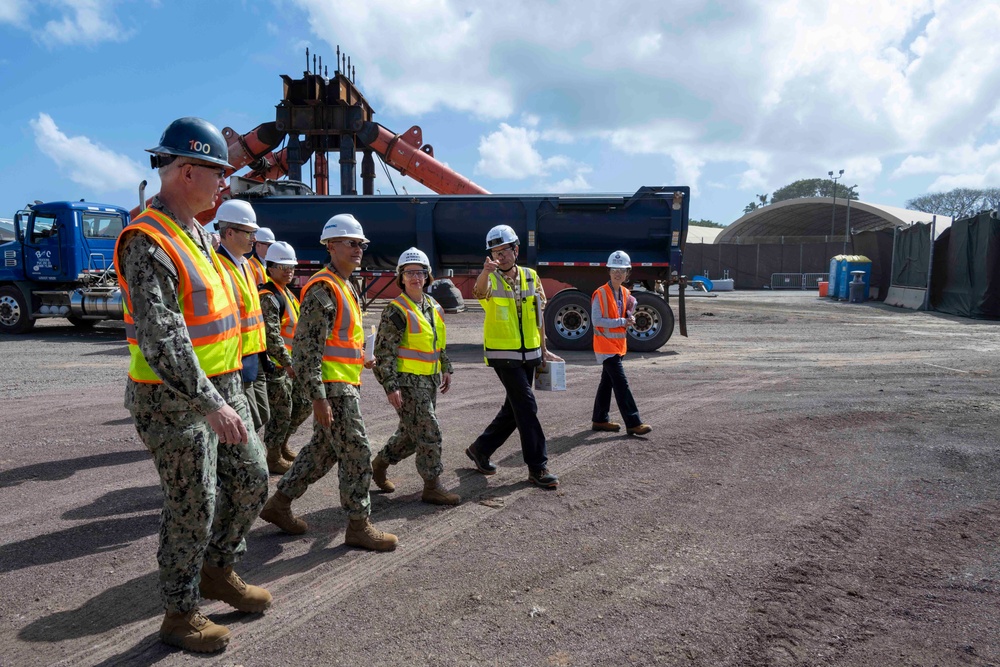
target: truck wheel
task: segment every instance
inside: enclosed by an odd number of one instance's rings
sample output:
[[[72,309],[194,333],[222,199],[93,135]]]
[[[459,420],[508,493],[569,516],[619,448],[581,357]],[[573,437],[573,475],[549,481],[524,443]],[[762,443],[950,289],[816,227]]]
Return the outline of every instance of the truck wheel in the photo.
[[[550,346],[555,349],[574,350],[591,349],[593,332],[590,313],[590,297],[577,290],[564,290],[551,299],[546,306],[544,313],[546,334]]]
[[[35,320],[30,317],[30,310],[20,289],[12,285],[0,286],[0,333],[13,334],[18,334],[26,332],[34,326]]]
[[[628,336],[627,341],[629,351],[638,352],[651,352],[657,350],[668,341],[673,332],[674,326],[674,315],[668,303],[662,298],[654,294],[646,292],[633,293],[637,301],[635,313],[636,325],[627,329]]]

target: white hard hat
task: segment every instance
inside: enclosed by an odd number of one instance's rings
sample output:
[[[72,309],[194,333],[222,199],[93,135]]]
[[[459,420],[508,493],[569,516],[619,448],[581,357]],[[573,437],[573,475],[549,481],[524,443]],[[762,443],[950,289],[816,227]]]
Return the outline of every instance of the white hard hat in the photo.
[[[623,251],[618,250],[611,254],[607,262],[607,268],[612,269],[612,268],[627,269],[631,269],[631,263],[629,255]]]
[[[246,201],[237,199],[230,199],[223,202],[218,208],[215,219],[217,227],[225,223],[231,224],[235,224],[257,231],[259,227],[256,222],[256,215],[250,203]]]
[[[507,225],[499,225],[492,228],[488,233],[486,239],[486,249],[489,250],[495,247],[505,245],[519,243],[519,239],[513,229]]]
[[[336,239],[359,239],[366,243],[370,241],[365,236],[360,222],[351,214],[337,214],[330,218],[324,226],[321,234],[320,243],[325,244],[327,240]]]
[[[297,261],[294,249],[288,242],[274,242],[268,249],[265,260],[267,262],[282,265],[296,265]]]
[[[256,242],[261,243],[275,243],[275,238],[274,234],[270,228],[266,227],[259,227],[256,233]]]
[[[429,273],[430,269],[429,259],[426,254],[415,247],[411,247],[400,255],[396,268],[397,274],[400,273],[405,265],[414,264],[421,264]]]

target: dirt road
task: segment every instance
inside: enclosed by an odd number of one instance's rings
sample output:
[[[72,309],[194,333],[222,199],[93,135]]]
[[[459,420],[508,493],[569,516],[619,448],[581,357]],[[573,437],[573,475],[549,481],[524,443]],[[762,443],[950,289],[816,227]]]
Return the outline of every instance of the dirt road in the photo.
[[[310,533],[293,538],[258,520],[239,570],[249,582],[268,586],[276,602],[263,617],[233,613],[217,602],[204,609],[234,632],[227,652],[203,658],[167,649],[155,639],[162,612],[157,596],[155,559],[160,493],[155,471],[121,405],[127,356],[120,326],[104,325],[89,334],[47,323],[26,337],[0,337],[0,391],[4,427],[0,433],[0,664],[6,665],[598,665],[773,666],[1000,665],[1000,435],[1000,325],[874,306],[839,304],[804,293],[759,292],[689,300],[689,339],[677,335],[656,354],[629,355],[625,365],[643,417],[656,430],[644,439],[591,432],[590,411],[600,369],[590,353],[567,353],[569,391],[538,394],[552,468],[563,480],[556,493],[529,487],[516,436],[496,454],[500,474],[487,479],[472,471],[462,451],[495,414],[501,400],[495,375],[482,364],[479,343],[481,311],[449,316],[449,349],[458,366],[453,390],[438,405],[445,436],[445,483],[466,499],[458,508],[441,509],[419,503],[420,481],[410,460],[390,469],[398,492],[373,495],[373,520],[401,537],[399,550],[385,555],[345,549],[335,476],[320,481],[294,506],[310,522]],[[367,372],[362,408],[374,449],[383,445],[397,421],[378,386]],[[308,440],[305,428],[292,441],[295,450]]]

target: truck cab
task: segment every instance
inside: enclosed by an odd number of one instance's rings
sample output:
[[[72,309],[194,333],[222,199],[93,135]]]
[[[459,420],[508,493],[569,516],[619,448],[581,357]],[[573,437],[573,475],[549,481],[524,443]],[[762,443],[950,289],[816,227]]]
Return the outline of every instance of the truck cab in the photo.
[[[75,323],[92,324],[92,318],[71,311],[73,292],[101,281],[111,273],[116,239],[129,221],[128,211],[120,207],[80,201],[37,203],[17,212],[13,222],[15,239],[0,246],[3,262],[0,268],[0,332],[15,333],[28,329],[40,317],[67,317]]]

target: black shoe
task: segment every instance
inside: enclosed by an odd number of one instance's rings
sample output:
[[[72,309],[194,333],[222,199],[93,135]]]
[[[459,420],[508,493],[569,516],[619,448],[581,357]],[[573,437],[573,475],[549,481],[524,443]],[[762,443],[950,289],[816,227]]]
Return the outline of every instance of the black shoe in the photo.
[[[540,468],[542,469],[529,471],[529,482],[543,488],[552,489],[558,488],[559,480],[557,476],[551,473],[545,468]]]
[[[466,455],[472,460],[477,471],[487,476],[496,474],[497,468],[489,459],[475,452],[472,445],[465,450]]]

